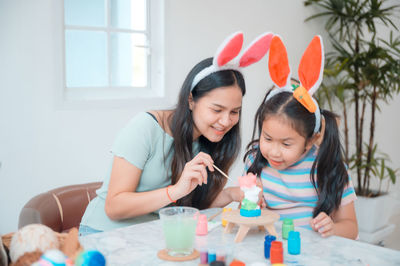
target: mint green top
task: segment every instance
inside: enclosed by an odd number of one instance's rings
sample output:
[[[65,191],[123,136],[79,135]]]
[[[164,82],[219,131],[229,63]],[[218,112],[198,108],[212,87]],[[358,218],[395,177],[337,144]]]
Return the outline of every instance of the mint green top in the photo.
[[[142,170],[142,172],[136,192],[150,191],[168,186],[171,182],[170,178],[171,174],[170,164],[172,159],[172,153],[170,149],[173,142],[173,138],[167,134],[152,116],[145,112],[141,112],[134,117],[119,133],[112,147],[111,151],[113,155],[123,158],[138,168]],[[110,178],[109,173],[104,180],[102,187],[96,191],[97,195],[89,204],[82,219],[81,224],[98,230],[105,231],[151,220],[158,219],[158,213],[151,213],[147,215],[116,221],[109,219],[105,212],[105,201],[108,189]],[[196,140],[193,144],[194,155],[198,152],[198,143]]]

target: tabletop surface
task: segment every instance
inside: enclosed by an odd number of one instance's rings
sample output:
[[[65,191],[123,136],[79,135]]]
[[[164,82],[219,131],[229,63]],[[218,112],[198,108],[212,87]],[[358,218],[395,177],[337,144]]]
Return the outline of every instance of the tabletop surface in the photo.
[[[281,220],[274,224],[278,235],[278,240],[283,242],[284,250],[284,264],[289,265],[383,265],[400,265],[400,251],[394,250],[335,236],[323,238],[313,231],[296,227],[295,230],[300,232],[301,238],[301,255],[291,255],[287,253],[287,241],[281,239]],[[157,257],[157,252],[165,247],[164,238],[160,219],[149,222],[135,225],[106,232],[80,237],[80,241],[86,250],[94,249],[100,251],[106,258],[108,266],[114,265],[199,265],[200,259],[184,262],[177,262],[163,261]],[[215,227],[205,236],[196,236],[196,246],[203,245],[210,247],[224,247],[231,256],[246,263],[246,265],[270,265],[269,260],[264,258],[264,240],[265,232],[260,232],[257,227],[252,228],[241,243],[233,243],[238,227],[234,228],[230,234],[224,233],[224,227],[215,221]],[[209,217],[220,210],[215,208],[202,211]],[[220,221],[220,215],[213,220]]]

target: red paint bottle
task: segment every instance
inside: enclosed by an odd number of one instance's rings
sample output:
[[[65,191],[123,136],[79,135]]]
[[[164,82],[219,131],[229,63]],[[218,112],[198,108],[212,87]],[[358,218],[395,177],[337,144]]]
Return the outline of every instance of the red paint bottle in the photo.
[[[283,263],[283,249],[282,242],[280,241],[273,241],[271,242],[270,255],[270,263],[273,264]]]

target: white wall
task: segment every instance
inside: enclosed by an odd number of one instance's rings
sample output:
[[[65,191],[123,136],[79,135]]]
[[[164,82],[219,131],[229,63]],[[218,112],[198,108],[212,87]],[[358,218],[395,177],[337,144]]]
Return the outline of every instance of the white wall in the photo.
[[[321,23],[313,22],[304,23],[304,19],[313,13],[312,8],[304,8],[302,1],[284,0],[276,1],[254,0],[249,1],[235,0],[165,0],[165,50],[167,98],[163,101],[146,101],[139,103],[123,104],[118,108],[90,107],[64,110],[56,102],[56,93],[62,85],[62,22],[60,18],[62,12],[59,1],[47,0],[0,0],[0,210],[0,233],[15,231],[17,227],[19,211],[30,198],[39,193],[59,186],[101,180],[107,173],[111,157],[108,151],[117,131],[138,111],[173,106],[181,84],[190,68],[201,59],[212,56],[219,43],[229,34],[238,30],[244,30],[246,45],[261,32],[270,31],[280,34],[286,43],[293,68],[293,73],[297,73],[297,65],[304,49],[315,33],[325,35]],[[268,75],[266,57],[257,64],[245,70],[248,90],[243,103],[243,146],[250,140],[254,113],[265,92],[271,85]],[[383,107],[390,109],[390,114],[379,118],[379,124],[377,136],[382,142],[382,148],[392,156],[395,166],[400,167],[399,140],[397,136],[399,131],[398,117],[400,97],[396,97],[396,104]],[[235,177],[242,174],[242,164],[240,159],[230,174]],[[396,130],[389,130],[395,124]]]

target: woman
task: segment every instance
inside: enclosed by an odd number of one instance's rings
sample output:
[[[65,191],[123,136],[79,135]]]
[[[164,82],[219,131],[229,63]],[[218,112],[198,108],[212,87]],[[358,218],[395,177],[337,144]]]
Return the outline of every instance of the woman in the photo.
[[[176,108],[172,110],[162,110],[139,113],[119,134],[112,148],[114,158],[110,177],[105,180],[102,187],[97,192],[98,196],[90,202],[82,219],[80,229],[81,235],[102,231],[155,219],[159,216],[153,212],[172,203],[182,206],[191,206],[201,209],[212,207],[222,207],[233,201],[241,201],[243,195],[238,187],[224,188],[227,180],[218,171],[214,171],[213,164],[227,173],[237,156],[240,148],[240,133],[239,129],[242,99],[246,91],[244,80],[238,66],[231,67],[225,62],[225,67],[211,57],[197,64],[190,72],[183,83]],[[269,45],[252,63],[258,61],[268,50]],[[237,41],[242,35],[232,35],[231,40]],[[233,58],[240,52],[241,44],[239,50],[233,53]],[[222,52],[213,58],[218,59]]]

